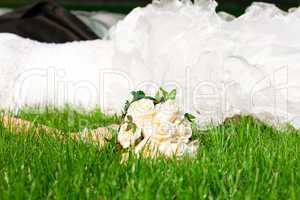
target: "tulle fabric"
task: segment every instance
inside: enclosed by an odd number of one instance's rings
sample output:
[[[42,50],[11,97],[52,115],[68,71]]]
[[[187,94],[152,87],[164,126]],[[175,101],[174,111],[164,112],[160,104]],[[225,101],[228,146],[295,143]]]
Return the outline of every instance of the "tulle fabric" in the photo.
[[[156,83],[148,85],[148,90],[154,91],[153,86],[162,84],[170,88],[176,86],[179,90],[179,100],[186,110],[198,116],[199,126],[204,127],[212,122],[218,124],[228,117],[238,114],[251,114],[265,121],[276,125],[288,122],[299,128],[299,102],[300,98],[298,77],[300,70],[298,63],[300,42],[299,9],[293,9],[289,14],[281,10],[274,5],[262,3],[253,3],[242,16],[235,18],[225,13],[216,13],[215,9],[217,5],[215,1],[199,1],[193,4],[188,1],[160,1],[143,8],[137,8],[115,27],[112,32],[112,37],[116,47],[115,57],[113,66],[126,70],[135,81],[135,85],[145,82]]]
[[[300,54],[300,9],[295,8],[288,12],[284,12],[272,4],[256,3],[250,6],[242,16],[236,18],[226,13],[216,13],[215,9],[217,5],[216,1],[200,0],[193,4],[189,1],[170,0],[156,1],[144,8],[136,8],[127,16],[110,30],[110,40],[105,41],[77,42],[59,45],[49,45],[26,41],[26,48],[31,50],[29,59],[20,64],[10,60],[5,62],[21,68],[26,65],[27,69],[53,66],[63,70],[67,75],[64,80],[76,82],[87,79],[93,85],[99,85],[99,81],[94,74],[99,74],[99,70],[108,70],[105,81],[96,88],[98,92],[89,94],[78,92],[80,99],[75,101],[70,95],[62,99],[58,93],[59,103],[50,99],[49,94],[40,99],[42,93],[28,88],[29,93],[25,100],[10,106],[21,107],[26,104],[51,104],[62,105],[66,103],[88,107],[101,106],[104,110],[121,111],[122,105],[128,97],[130,90],[142,89],[153,94],[161,85],[168,89],[177,87],[178,93],[178,101],[184,110],[197,116],[199,127],[204,127],[212,123],[217,124],[222,122],[228,117],[238,114],[251,114],[268,123],[275,125],[290,123],[296,127],[300,128],[300,83],[299,79],[300,69],[298,62]],[[7,70],[6,65],[0,64],[1,70]],[[37,89],[43,86],[32,83],[33,87]],[[11,93],[12,89],[5,92],[4,97]],[[24,43],[24,39],[18,39],[18,43]],[[5,56],[0,53],[1,63]],[[4,43],[0,39],[2,47]],[[1,82],[0,88],[4,87]],[[0,34],[0,38],[5,37]]]

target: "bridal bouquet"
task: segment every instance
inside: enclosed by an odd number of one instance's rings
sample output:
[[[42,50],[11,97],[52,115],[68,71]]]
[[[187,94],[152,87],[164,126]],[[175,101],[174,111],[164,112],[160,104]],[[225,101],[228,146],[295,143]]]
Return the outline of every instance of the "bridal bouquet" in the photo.
[[[118,132],[118,143],[125,149],[133,149],[136,154],[148,157],[154,157],[158,155],[163,155],[167,157],[173,157],[171,156],[180,157],[187,155],[192,156],[196,154],[198,149],[198,141],[191,141],[192,133],[192,124],[195,119],[195,117],[187,113],[185,114],[181,113],[177,104],[175,101],[176,95],[176,90],[174,90],[169,93],[163,89],[161,87],[155,97],[146,96],[143,91],[132,92],[133,98],[131,102],[127,101],[124,111],[121,125]]]

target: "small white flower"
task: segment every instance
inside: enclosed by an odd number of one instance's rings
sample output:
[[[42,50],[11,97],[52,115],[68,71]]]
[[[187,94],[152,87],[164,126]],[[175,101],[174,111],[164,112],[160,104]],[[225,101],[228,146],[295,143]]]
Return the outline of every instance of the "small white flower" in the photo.
[[[134,133],[132,130],[126,130],[128,125],[129,124],[125,123],[120,127],[120,130],[118,134],[118,141],[124,149],[128,148],[136,142],[141,136],[141,129],[139,126]]]

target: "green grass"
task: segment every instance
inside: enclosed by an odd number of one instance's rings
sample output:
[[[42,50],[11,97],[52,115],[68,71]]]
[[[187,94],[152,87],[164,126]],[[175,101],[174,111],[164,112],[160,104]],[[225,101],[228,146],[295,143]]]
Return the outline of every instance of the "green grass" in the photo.
[[[195,159],[186,158],[180,161],[164,159],[160,158],[156,160],[146,159],[138,159],[132,156],[126,164],[120,164],[121,154],[112,142],[105,149],[100,149],[94,146],[69,140],[64,144],[48,136],[42,135],[38,140],[33,134],[17,136],[0,127],[0,199],[139,199],[293,199],[300,199],[300,137],[297,133],[290,131],[283,133],[275,130],[249,117],[228,121],[223,126],[213,127],[205,132],[195,131],[195,137],[201,141],[199,152]],[[20,113],[22,118],[65,130],[66,134],[71,131],[80,130],[86,127],[94,127],[112,124],[119,120],[115,117],[106,118],[97,110],[90,113],[81,113],[68,108],[61,111],[54,109],[48,109],[42,112],[34,112],[34,110],[27,110]]]

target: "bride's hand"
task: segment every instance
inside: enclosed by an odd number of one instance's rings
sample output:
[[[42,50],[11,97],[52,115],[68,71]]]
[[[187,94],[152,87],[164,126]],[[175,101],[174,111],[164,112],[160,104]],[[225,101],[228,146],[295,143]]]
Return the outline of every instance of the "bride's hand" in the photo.
[[[13,133],[18,134],[25,134],[34,133],[37,137],[41,134],[46,134],[57,138],[57,135],[59,140],[64,141],[66,140],[66,135],[62,134],[63,132],[60,130],[43,125],[39,124],[35,124],[29,121],[14,117],[4,114],[2,117],[2,126],[7,129]],[[112,139],[112,134],[109,128],[114,130],[118,130],[118,125],[113,125],[106,127],[102,127],[92,130],[85,129],[83,132],[74,132],[70,134],[70,138],[76,141],[78,141],[82,140],[85,142],[89,142],[97,144],[101,146],[105,145],[108,141]]]

